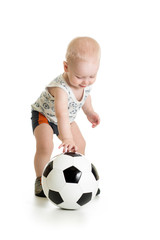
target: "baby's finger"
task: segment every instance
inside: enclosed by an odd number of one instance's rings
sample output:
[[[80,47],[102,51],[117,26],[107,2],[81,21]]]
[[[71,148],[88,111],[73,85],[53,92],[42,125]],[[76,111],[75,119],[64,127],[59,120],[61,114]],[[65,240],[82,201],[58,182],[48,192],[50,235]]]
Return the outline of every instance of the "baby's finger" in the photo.
[[[68,145],[68,150],[66,151],[70,152],[72,150],[73,146],[72,145]]]
[[[78,147],[76,145],[75,147],[75,152],[77,152],[78,151]]]
[[[60,148],[64,146],[64,143],[63,143],[61,144],[60,144],[58,148],[60,149]]]
[[[67,145],[64,145],[63,148],[63,153],[67,152]]]
[[[98,117],[97,121],[97,125],[101,124],[100,123],[100,118]]]
[[[79,148],[75,145],[76,146],[73,146],[71,150],[72,152],[76,152],[78,149]]]

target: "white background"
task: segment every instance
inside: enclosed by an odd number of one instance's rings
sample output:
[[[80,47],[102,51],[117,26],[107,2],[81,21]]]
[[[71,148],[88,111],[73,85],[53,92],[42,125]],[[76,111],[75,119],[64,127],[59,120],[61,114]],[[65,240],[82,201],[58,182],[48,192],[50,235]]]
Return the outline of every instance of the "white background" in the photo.
[[[83,0],[79,1],[71,0],[44,0],[18,0],[13,1],[0,1],[0,78],[1,82],[0,101],[0,134],[1,140],[0,189],[1,193],[0,202],[1,234],[3,239],[27,239],[31,237],[38,239],[86,239],[86,234],[91,239],[125,240],[160,239],[160,147],[160,86],[160,12],[159,1],[149,0],[115,0],[105,1]],[[63,61],[67,45],[71,39],[78,36],[90,36],[94,38],[100,43],[102,50],[101,65],[95,86],[92,92],[93,105],[101,118],[101,124],[94,130],[81,111],[77,117],[77,121],[87,142],[86,157],[93,162],[99,171],[100,179],[101,196],[87,206],[77,211],[61,211],[46,200],[34,197],[34,187],[35,175],[33,165],[33,158],[35,150],[35,142],[32,132],[30,118],[30,105],[34,102],[46,85],[55,77],[63,71]],[[53,155],[61,152],[57,149],[59,142],[55,136],[55,148]]]

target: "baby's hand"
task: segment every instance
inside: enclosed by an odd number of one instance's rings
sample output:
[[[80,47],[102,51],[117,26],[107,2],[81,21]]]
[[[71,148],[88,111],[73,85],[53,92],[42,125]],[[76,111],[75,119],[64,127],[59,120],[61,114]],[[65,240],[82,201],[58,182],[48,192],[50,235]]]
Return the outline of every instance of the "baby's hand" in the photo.
[[[95,112],[93,112],[87,115],[88,120],[92,123],[92,128],[96,127],[100,122],[100,118],[98,114]]]
[[[64,140],[63,138],[61,145],[59,146],[59,150],[62,146],[63,148],[63,153],[68,152],[76,152],[78,149],[73,140],[74,139],[66,138]]]

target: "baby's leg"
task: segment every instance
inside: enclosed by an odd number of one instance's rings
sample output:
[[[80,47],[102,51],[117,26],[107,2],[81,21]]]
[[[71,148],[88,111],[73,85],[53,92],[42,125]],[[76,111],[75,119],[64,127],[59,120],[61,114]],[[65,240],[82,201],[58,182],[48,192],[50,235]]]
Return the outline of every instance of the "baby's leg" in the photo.
[[[50,160],[53,149],[53,131],[50,125],[46,124],[47,123],[43,123],[41,124],[35,128],[34,133],[36,140],[36,151],[34,160],[34,164],[37,178],[38,177],[41,176],[44,168],[45,166],[49,161]]]
[[[80,130],[77,124],[75,123],[77,122],[72,122],[71,125],[71,129],[73,138],[77,147],[78,147],[78,152],[84,155],[85,154],[85,150],[86,144],[85,139],[84,139]]]

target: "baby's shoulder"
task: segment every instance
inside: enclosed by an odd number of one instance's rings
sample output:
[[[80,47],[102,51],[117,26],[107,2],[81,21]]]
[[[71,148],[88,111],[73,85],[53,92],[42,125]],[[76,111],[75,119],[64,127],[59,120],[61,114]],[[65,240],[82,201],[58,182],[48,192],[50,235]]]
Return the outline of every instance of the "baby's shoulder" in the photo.
[[[63,78],[62,74],[60,75],[54,79],[46,86],[46,90],[53,88],[60,88],[66,91],[67,93],[69,90],[69,89],[66,83],[65,82],[64,78]]]
[[[48,87],[48,89],[47,89],[50,94],[55,98],[67,97],[67,94],[65,90],[59,87]]]
[[[51,81],[46,87],[52,87],[61,86],[65,86],[65,84],[64,80],[62,76],[62,74],[60,75]]]

